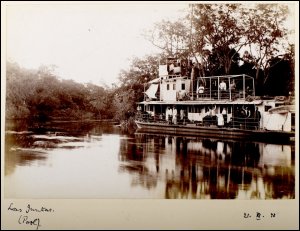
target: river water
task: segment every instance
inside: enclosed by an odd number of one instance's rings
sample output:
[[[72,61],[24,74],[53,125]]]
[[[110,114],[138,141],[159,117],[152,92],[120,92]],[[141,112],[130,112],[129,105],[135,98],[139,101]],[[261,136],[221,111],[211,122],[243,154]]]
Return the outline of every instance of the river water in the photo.
[[[5,163],[4,192],[6,198],[106,198],[111,198],[192,199],[295,199],[295,144],[276,144],[255,142],[212,139],[200,137],[185,137],[181,136],[144,134],[136,132],[129,134],[120,131],[119,127],[109,123],[99,122],[70,122],[50,123],[37,126],[30,126],[26,123],[14,123],[6,124],[5,143]]]

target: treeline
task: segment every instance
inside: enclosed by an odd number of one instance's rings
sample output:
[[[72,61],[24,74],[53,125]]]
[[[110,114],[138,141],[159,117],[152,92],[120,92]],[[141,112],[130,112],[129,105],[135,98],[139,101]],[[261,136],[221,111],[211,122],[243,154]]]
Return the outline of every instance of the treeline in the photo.
[[[30,70],[17,66],[19,64],[7,62],[6,81],[6,118],[11,119],[31,119],[43,121],[51,119],[64,119],[68,120],[91,119],[113,119],[115,114],[114,108],[112,105],[114,95],[112,89],[108,89],[92,84],[83,84],[77,83],[72,80],[61,80],[54,74],[50,67],[42,67],[37,70]]]
[[[134,115],[136,107],[136,102],[143,99],[143,83],[155,75],[149,76],[143,74],[145,71],[141,65],[148,66],[148,60],[140,60],[136,59],[134,63],[136,71],[129,77],[125,74],[127,71],[121,71],[120,76],[120,87],[113,83],[113,87],[103,87],[95,85],[91,83],[84,84],[76,82],[72,80],[64,80],[55,75],[52,67],[43,66],[36,70],[31,70],[20,67],[17,63],[7,62],[6,69],[6,119],[29,119],[41,121],[54,120],[69,120],[108,119],[118,121],[122,121],[127,120]],[[153,69],[158,67],[151,65]],[[148,79],[144,78],[148,76]]]

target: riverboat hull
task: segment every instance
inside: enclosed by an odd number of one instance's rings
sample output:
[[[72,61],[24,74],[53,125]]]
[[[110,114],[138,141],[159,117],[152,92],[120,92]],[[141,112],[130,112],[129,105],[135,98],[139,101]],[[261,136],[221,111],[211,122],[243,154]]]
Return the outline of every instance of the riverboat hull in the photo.
[[[212,126],[206,126],[194,124],[177,125],[173,124],[161,123],[149,122],[139,121],[135,121],[138,127],[138,131],[142,132],[178,135],[200,136],[221,138],[232,139],[248,139],[250,140],[281,143],[291,142],[295,134],[292,132],[277,131],[261,130],[252,130],[236,128],[231,128]]]

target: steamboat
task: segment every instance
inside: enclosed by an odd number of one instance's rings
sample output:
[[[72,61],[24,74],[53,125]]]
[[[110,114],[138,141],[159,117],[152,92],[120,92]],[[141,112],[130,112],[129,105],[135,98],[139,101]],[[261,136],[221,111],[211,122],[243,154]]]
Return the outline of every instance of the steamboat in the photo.
[[[253,77],[244,74],[200,77],[196,73],[197,68],[196,63],[189,69],[187,64],[181,60],[170,59],[164,64],[159,64],[159,77],[150,81],[144,85],[144,100],[138,103],[135,123],[137,124],[139,132],[167,133],[168,134],[200,136],[236,139],[245,139],[271,141],[293,141],[295,136],[295,108],[291,98],[286,96],[266,97],[255,95],[255,81]]]

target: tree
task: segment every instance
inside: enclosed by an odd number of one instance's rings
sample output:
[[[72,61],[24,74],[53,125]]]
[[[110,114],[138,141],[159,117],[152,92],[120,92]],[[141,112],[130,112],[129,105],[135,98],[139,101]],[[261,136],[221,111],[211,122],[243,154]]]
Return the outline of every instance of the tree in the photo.
[[[6,67],[6,117],[9,118],[14,119],[28,117],[30,113],[28,106],[29,101],[32,96],[34,87],[36,82],[36,78],[33,78],[37,71],[22,68],[16,63],[7,62]]]
[[[288,96],[292,94],[293,94],[295,85],[294,58],[294,54],[293,47],[291,47],[288,53],[287,53],[281,57],[276,57],[272,58],[269,62],[270,68],[269,66],[268,75],[269,75],[264,85],[265,91],[268,95],[272,95],[274,96],[279,95],[283,95]]]
[[[245,11],[245,25],[247,26],[247,30],[245,32],[246,39],[249,41],[249,50],[252,57],[254,57],[253,62],[255,66],[256,70],[256,79],[261,85],[265,84],[269,77],[269,70],[279,62],[272,62],[276,56],[278,61],[280,60],[280,55],[284,54],[287,49],[287,29],[283,26],[287,16],[288,10],[287,6],[282,4],[258,4],[254,8],[250,8]],[[259,79],[259,72],[261,68],[264,72],[263,79]]]
[[[192,13],[192,19],[194,30],[191,41],[194,52],[199,54],[202,57],[206,57],[203,54],[205,47],[209,47],[214,60],[217,61],[222,68],[225,74],[230,74],[232,63],[236,58],[238,53],[248,42],[244,38],[244,34],[246,29],[241,19],[242,19],[243,12],[240,4],[191,4]],[[210,56],[210,61],[213,59]],[[218,63],[212,63],[215,65]]]
[[[144,34],[145,38],[149,40],[153,45],[159,48],[163,51],[164,55],[168,57],[172,57],[182,55],[186,52],[189,42],[189,37],[186,37],[189,33],[187,25],[185,20],[180,19],[173,22],[164,20],[160,22],[155,24],[153,28],[149,30]]]
[[[158,77],[158,67],[159,61],[163,56],[153,56],[149,55],[142,58],[134,58],[131,65],[128,70],[122,70],[119,75],[120,86],[114,91],[114,106],[116,114],[115,118],[119,120],[127,119],[135,113],[136,107],[136,102],[142,101],[144,97],[144,87],[146,87],[146,83],[153,79]]]
[[[7,62],[6,85],[6,117],[11,119],[28,118],[40,120],[44,121],[50,119],[80,119],[101,118],[112,118],[113,114],[110,108],[113,96],[112,97],[110,89],[105,90],[104,88],[91,84],[83,84],[77,83],[72,80],[59,80],[57,76],[53,73],[53,67],[42,66],[37,70],[28,70],[20,67],[16,64]]]

